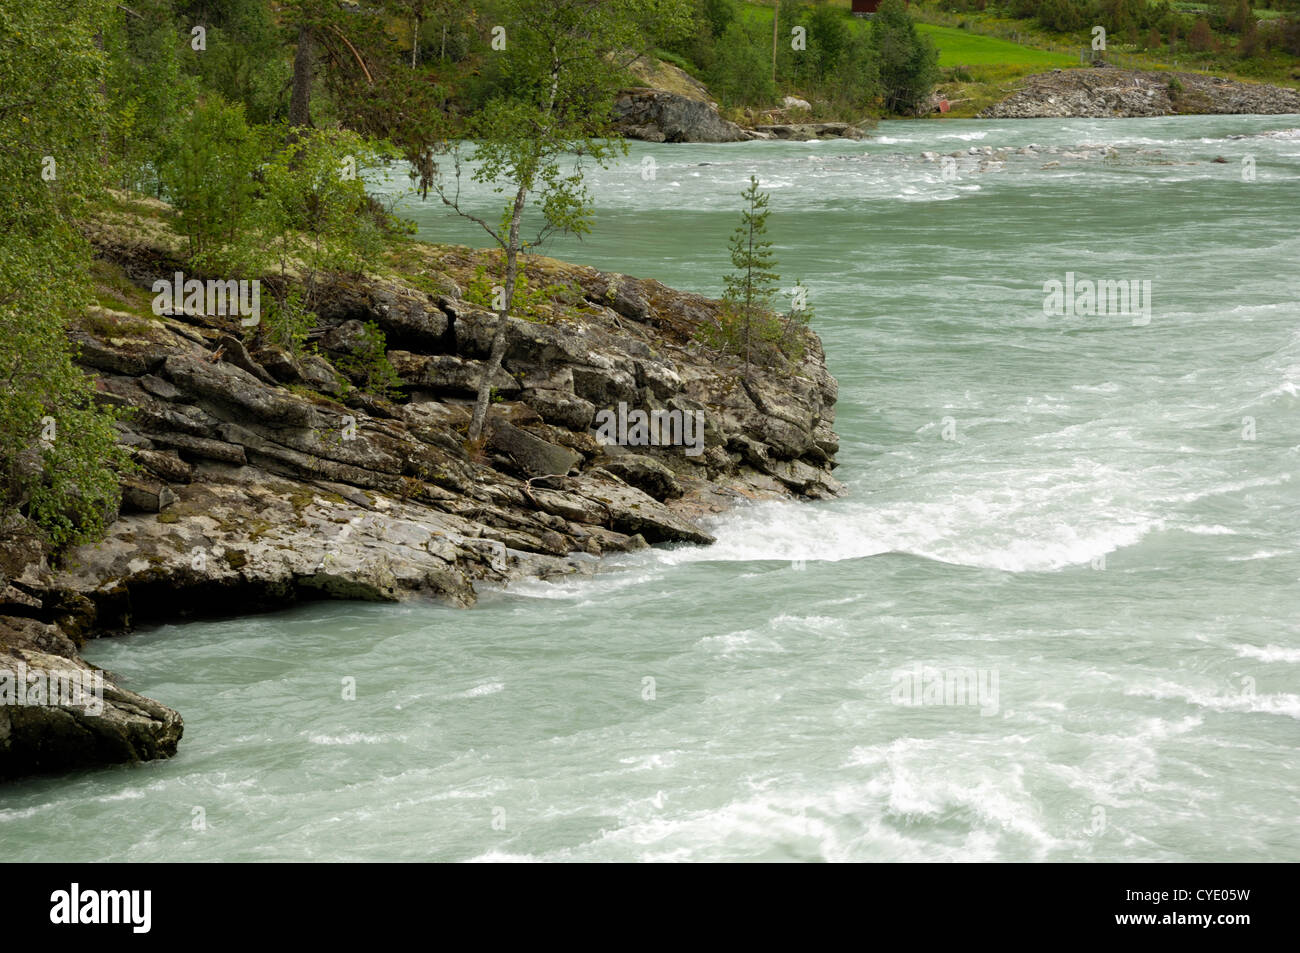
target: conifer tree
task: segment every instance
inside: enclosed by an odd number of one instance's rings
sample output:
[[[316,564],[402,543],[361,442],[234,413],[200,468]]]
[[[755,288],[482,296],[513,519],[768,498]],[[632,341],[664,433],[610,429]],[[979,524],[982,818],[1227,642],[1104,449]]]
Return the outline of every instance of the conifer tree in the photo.
[[[769,339],[772,321],[771,306],[778,289],[779,275],[774,271],[777,265],[771,242],[766,237],[770,195],[760,191],[758,178],[751,175],[750,186],[741,193],[745,203],[741,223],[732,234],[730,241],[730,257],[735,271],[724,278],[723,317],[724,333],[743,355],[747,376],[755,342]]]

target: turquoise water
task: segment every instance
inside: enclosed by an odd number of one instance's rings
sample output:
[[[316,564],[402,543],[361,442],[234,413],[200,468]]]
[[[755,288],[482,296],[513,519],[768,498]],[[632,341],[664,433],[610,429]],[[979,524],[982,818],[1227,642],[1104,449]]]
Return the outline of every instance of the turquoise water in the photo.
[[[718,520],[716,547],[657,550],[609,561],[598,578],[488,593],[476,610],[326,603],[255,618],[167,626],[93,644],[86,655],[186,715],[186,734],[175,760],[23,782],[0,789],[0,839],[6,859],[873,860],[1300,860],[1300,275],[1300,116],[883,124],[872,141],[633,147],[626,160],[593,180],[599,213],[592,238],[550,246],[548,253],[716,294],[741,190],[752,172],[772,193],[771,232],[787,283],[803,278],[840,390],[841,477],[852,494],[834,503],[754,505]],[[1151,281],[1151,319],[1043,316],[1044,282],[1078,278]],[[976,677],[979,697],[899,695],[915,673]],[[979,169],[980,155],[958,159],[954,181],[921,152],[1053,145]],[[414,212],[432,240],[482,243],[473,231],[428,205]],[[1255,157],[1255,181],[1242,181],[1242,156]],[[356,701],[342,700],[342,679],[356,679]]]

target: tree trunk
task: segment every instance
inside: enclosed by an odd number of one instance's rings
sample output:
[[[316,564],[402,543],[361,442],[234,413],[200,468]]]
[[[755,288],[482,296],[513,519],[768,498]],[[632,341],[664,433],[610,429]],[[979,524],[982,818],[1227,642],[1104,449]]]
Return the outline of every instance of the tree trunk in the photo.
[[[506,269],[503,307],[498,313],[498,320],[488,361],[482,373],[473,414],[467,436],[470,441],[477,441],[481,436],[485,425],[491,390],[491,380],[500,367],[506,346],[508,322],[517,276],[521,220],[534,179],[531,173],[518,186],[512,209],[506,248]],[[547,116],[553,115],[558,93],[560,74],[560,63],[556,46],[553,42],[551,46],[552,63],[551,74],[552,82],[547,109]]]
[[[414,18],[414,23],[413,38],[411,60],[411,68],[415,69],[417,65],[419,44],[419,32],[422,20],[421,16],[417,14]]]
[[[110,160],[109,151],[108,124],[100,124],[99,137],[99,155],[98,160],[101,167],[108,168]],[[98,85],[98,92],[107,114],[109,107],[109,99],[107,85],[102,71],[101,70]],[[104,54],[105,44],[102,30],[97,30],[94,36],[94,44],[99,53]]]
[[[780,5],[780,0],[777,0],[774,13],[773,32],[772,63],[772,82],[774,87],[776,86],[777,70],[777,58],[778,32]]]
[[[310,100],[313,66],[314,68],[314,39],[311,26],[304,22],[299,28],[293,68],[293,82],[289,114],[289,123],[291,127],[310,127]]]
[[[754,233],[755,229],[753,217],[754,211],[754,204],[751,200],[748,227],[748,243],[744,332],[744,345],[745,353],[743,377],[748,380],[750,371],[751,345],[751,326],[753,311],[753,305]]]
[[[498,318],[488,360],[482,372],[473,413],[467,436],[470,441],[478,441],[483,433],[490,401],[491,382],[500,366],[506,349],[509,314],[517,281],[520,227],[528,193],[528,188],[521,186],[517,191],[512,211],[509,233],[505,251],[506,265],[503,306],[498,312]]]

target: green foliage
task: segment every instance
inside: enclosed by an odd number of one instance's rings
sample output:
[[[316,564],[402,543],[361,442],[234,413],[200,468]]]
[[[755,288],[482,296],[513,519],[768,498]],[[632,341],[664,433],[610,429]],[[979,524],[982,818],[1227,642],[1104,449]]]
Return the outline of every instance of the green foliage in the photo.
[[[418,57],[419,62],[440,62],[459,63],[468,57],[476,41],[472,24],[466,21],[463,8],[457,15],[456,4],[441,4],[449,9],[442,11],[430,9],[422,20],[419,34]],[[417,4],[421,0],[410,0]]]
[[[297,271],[306,284],[305,309],[312,310],[317,275],[322,271],[358,272],[374,262],[381,251],[387,216],[376,211],[365,191],[364,172],[392,156],[389,149],[347,130],[312,131],[277,145],[277,128],[247,125],[241,103],[229,104],[215,94],[208,94],[179,124],[175,142],[161,168],[164,192],[180,214],[179,225],[189,241],[191,261],[203,272],[254,276],[276,263],[282,275]]]
[[[281,148],[261,170],[262,184],[256,224],[265,236],[267,247],[285,273],[293,263],[301,263],[309,289],[308,302],[316,274],[322,270],[357,272],[374,263],[383,248],[382,224],[373,217],[362,174],[382,162],[389,154],[384,147],[347,130],[319,130],[303,136]]]
[[[664,50],[656,50],[655,55],[693,74],[706,73],[714,67],[717,43],[727,26],[736,18],[738,0],[691,0],[689,26],[677,40],[663,44]]]
[[[70,7],[59,0],[27,0],[0,6],[0,162],[0,402],[0,516],[26,513],[55,549],[96,537],[115,510],[120,493],[114,469],[130,469],[125,452],[117,445],[113,412],[95,405],[93,381],[76,368],[64,328],[89,304],[89,250],[74,224],[84,210],[85,196],[97,193],[101,185],[100,145],[107,133],[100,84],[104,77],[104,57],[92,38],[108,4],[91,0]]]
[[[792,26],[799,25],[806,29],[806,50],[794,51],[788,41],[779,46],[780,51],[778,79],[796,82],[799,90],[831,106],[836,112],[859,111],[871,104],[880,94],[878,65],[871,48],[869,32],[843,9],[823,4],[810,7],[800,4],[782,4],[782,36],[790,36]]]
[[[580,300],[583,292],[573,284],[544,284],[534,287],[528,277],[526,268],[521,268],[516,278],[515,293],[511,311],[513,316],[537,323],[550,324],[553,319],[553,307],[558,298],[575,296]],[[501,278],[490,273],[487,265],[478,265],[464,292],[464,299],[488,310],[497,310],[498,289],[502,289]]]
[[[110,122],[107,146],[113,165],[113,178],[120,187],[148,193],[160,190],[159,168],[177,147],[178,125],[199,93],[196,78],[186,74],[182,60],[184,43],[172,18],[164,16],[162,22],[123,16],[109,19],[103,32],[105,47],[109,57],[105,77]]]
[[[716,45],[716,58],[708,76],[710,88],[726,106],[770,105],[776,98],[777,90],[772,80],[771,57],[771,32],[756,21],[737,18],[730,22]]]
[[[778,291],[779,275],[775,272],[776,262],[771,242],[765,239],[770,196],[759,189],[758,178],[751,176],[749,187],[742,192],[743,207],[740,225],[734,230],[729,243],[729,252],[734,271],[724,277],[724,292],[718,325],[702,325],[701,332],[706,344],[743,356],[747,372],[756,352],[778,339],[781,331],[780,321],[772,310],[772,302]]]
[[[248,126],[242,105],[228,103],[217,94],[208,94],[180,123],[159,171],[164,192],[180,215],[179,226],[188,239],[191,256],[202,265],[216,269],[233,264],[240,270],[248,266],[252,247],[249,241],[255,193],[254,174],[261,164],[266,142],[265,131]]]
[[[776,50],[776,75],[773,81],[773,8],[749,4],[727,6],[738,15],[719,18],[719,34],[713,34],[703,13],[698,15],[700,24],[695,35],[681,51],[699,65],[713,93],[728,107],[770,107],[784,93],[794,92],[838,116],[867,110],[879,96],[878,75],[870,45],[868,23],[852,17],[844,5],[787,2],[780,3]],[[796,49],[792,39],[794,27],[804,29],[804,47]]]
[[[295,359],[301,358],[307,351],[306,341],[317,320],[316,314],[304,306],[302,290],[294,286],[282,295],[272,298],[264,311],[256,332],[271,345],[281,347]]]
[[[711,35],[715,38],[722,36],[728,27],[736,18],[736,0],[700,0],[700,15],[706,24]]]
[[[701,325],[696,336],[707,345],[743,357],[746,375],[752,362],[772,366],[782,357],[788,361],[799,361],[804,353],[806,336],[804,330],[814,316],[807,302],[807,289],[798,281],[790,293],[790,309],[783,315],[774,310],[780,277],[775,271],[777,264],[771,242],[766,239],[770,195],[759,190],[758,178],[751,176],[749,187],[742,192],[743,206],[740,225],[733,232],[729,242],[729,251],[733,272],[724,277],[724,291],[717,323]]]
[[[365,325],[359,343],[337,360],[338,368],[356,382],[360,388],[375,395],[389,398],[397,396],[401,393],[402,382],[387,356],[386,338],[382,330],[373,322],[367,321]]]
[[[913,114],[922,109],[939,77],[937,52],[929,40],[919,35],[903,0],[884,0],[874,18],[871,32],[870,45],[877,63],[885,108],[890,113]]]
[[[204,89],[216,92],[229,102],[241,104],[249,121],[256,124],[267,124],[285,117],[280,92],[288,86],[292,71],[281,45],[281,36],[270,5],[262,0],[222,0],[219,4],[201,3],[185,22],[203,24],[206,29],[206,49],[201,52],[192,51],[186,31],[183,51]]]

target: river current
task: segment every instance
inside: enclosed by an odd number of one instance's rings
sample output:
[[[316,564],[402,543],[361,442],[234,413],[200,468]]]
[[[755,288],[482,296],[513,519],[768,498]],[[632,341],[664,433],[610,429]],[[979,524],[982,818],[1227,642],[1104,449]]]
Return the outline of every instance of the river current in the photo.
[[[743,189],[752,173],[772,195],[770,231],[786,288],[802,279],[839,388],[840,477],[851,493],[833,503],[748,505],[711,523],[716,546],[657,549],[606,561],[596,577],[488,591],[474,610],[322,602],[271,615],[163,626],[88,645],[86,657],[184,714],[187,731],[174,760],[20,782],[0,788],[0,842],[5,860],[1300,860],[1300,116],[1099,120],[885,122],[867,142],[643,145],[591,179],[598,212],[591,237],[549,245],[546,253],[717,295]],[[1050,282],[1125,281],[1149,307],[1126,314],[1044,314]],[[428,240],[485,243],[433,204],[403,201]],[[487,215],[498,198],[478,187],[468,199]]]

